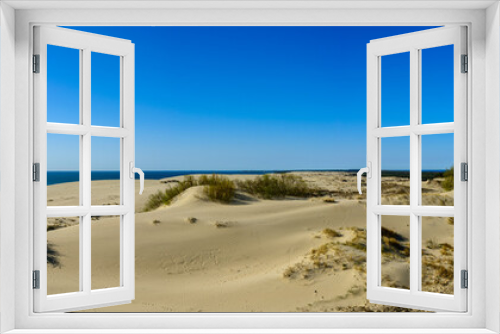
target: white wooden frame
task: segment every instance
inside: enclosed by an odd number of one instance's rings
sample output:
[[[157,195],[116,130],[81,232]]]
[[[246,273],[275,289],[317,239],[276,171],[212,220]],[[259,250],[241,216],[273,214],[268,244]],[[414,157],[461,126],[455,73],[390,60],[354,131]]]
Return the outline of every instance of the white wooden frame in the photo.
[[[60,28],[35,26],[34,31],[34,52],[40,56],[39,73],[34,74],[34,162],[40,163],[40,181],[33,184],[34,200],[34,270],[40,271],[40,288],[34,290],[34,312],[61,311],[68,311],[88,308],[97,305],[110,305],[130,302],[135,296],[134,250],[135,194],[135,180],[130,178],[129,163],[134,161],[134,45],[130,41]],[[80,124],[47,123],[47,44],[79,50],[80,58]],[[80,216],[79,233],[80,254],[79,277],[80,285],[79,292],[51,295],[47,295],[47,239],[46,222],[48,217],[71,217]],[[79,206],[47,206],[47,136],[49,134],[66,134],[79,136],[80,178],[80,187]],[[106,289],[91,290],[91,217],[104,215],[120,215],[120,286]],[[116,128],[91,125],[91,52],[96,52],[113,55],[120,57],[120,127]],[[91,139],[95,136],[112,137],[120,139],[120,205],[100,206],[91,206]]]
[[[367,157],[368,165],[372,166],[371,177],[367,179],[367,297],[371,302],[430,310],[465,311],[467,294],[460,284],[461,270],[467,270],[467,182],[462,182],[460,165],[467,162],[467,73],[461,73],[461,55],[467,55],[466,40],[466,27],[457,26],[439,28],[370,41],[367,47]],[[443,217],[454,217],[454,295],[449,295],[421,291],[421,230],[421,218],[426,216]],[[454,122],[448,123],[422,124],[421,95],[421,50],[446,45],[453,45],[454,91]],[[423,206],[421,202],[421,152],[421,135],[454,133],[454,203],[454,207],[436,206]],[[381,239],[382,215],[410,216],[410,290],[385,287],[381,285],[382,270]],[[409,126],[382,127],[381,93],[382,57],[403,52],[410,52],[410,122]],[[381,205],[381,169],[382,139],[396,136],[407,136],[410,140],[410,205]]]
[[[191,328],[190,332],[244,332],[243,328],[262,333],[293,332],[292,328],[301,328],[294,332],[339,333],[488,333],[500,331],[500,285],[499,244],[500,230],[497,224],[500,210],[497,204],[500,200],[500,176],[497,172],[500,152],[499,138],[498,93],[500,87],[498,73],[499,54],[498,50],[500,21],[497,2],[480,2],[469,1],[457,2],[436,1],[430,2],[399,1],[395,10],[395,2],[373,1],[368,3],[354,1],[310,2],[235,2],[224,4],[216,1],[179,3],[175,2],[155,3],[144,1],[144,5],[130,2],[78,2],[75,6],[86,9],[74,10],[69,2],[4,2],[1,5],[1,88],[2,92],[0,124],[2,203],[0,232],[1,244],[0,257],[1,331],[16,329],[16,333],[33,333],[42,328],[50,328],[51,333],[69,333],[78,328],[90,328],[85,333],[114,332],[142,333],[182,332],[174,328]],[[30,29],[35,24],[52,24],[57,23],[63,25],[372,25],[427,25],[466,24],[469,28],[469,53],[471,57],[469,83],[470,89],[468,102],[471,112],[469,117],[470,149],[470,202],[469,218],[474,226],[469,247],[470,288],[468,292],[470,310],[465,314],[376,314],[232,314],[190,315],[186,314],[110,315],[106,314],[58,315],[38,315],[30,313],[30,263],[26,260],[29,253],[31,219],[29,194],[30,190],[30,98]],[[43,5],[61,7],[57,10],[39,10]],[[144,10],[117,9],[121,6],[137,6]],[[14,10],[12,6],[26,7],[33,10]],[[111,7],[115,10],[95,9]],[[485,171],[489,172],[487,184]]]

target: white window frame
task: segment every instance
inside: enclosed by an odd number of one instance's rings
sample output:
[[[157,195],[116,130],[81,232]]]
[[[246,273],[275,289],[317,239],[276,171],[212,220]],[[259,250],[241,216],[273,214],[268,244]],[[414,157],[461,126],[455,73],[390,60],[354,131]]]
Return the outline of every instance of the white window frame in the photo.
[[[77,2],[11,1],[0,3],[1,45],[0,86],[2,99],[0,103],[0,180],[2,187],[0,194],[0,331],[18,333],[72,333],[85,328],[85,333],[111,333],[113,329],[127,329],[127,333],[168,332],[242,332],[281,333],[285,332],[346,333],[416,333],[416,329],[422,333],[500,333],[500,267],[499,252],[500,226],[500,174],[498,168],[500,160],[499,73],[500,18],[497,1],[400,1],[396,2],[378,1],[363,2],[351,1],[282,1],[256,2],[234,1],[226,4],[216,1],[178,3],[174,2],[90,1]],[[31,279],[32,262],[25,259],[30,259],[33,213],[31,173],[32,141],[32,76],[30,72],[33,26],[38,24],[59,25],[342,25],[380,25],[433,26],[459,24],[468,25],[469,37],[470,74],[468,78],[469,140],[470,171],[469,198],[469,267],[468,313],[405,314],[308,314],[300,313],[278,314],[160,314],[33,314]],[[135,6],[143,10],[129,9]]]
[[[367,181],[367,298],[372,303],[392,305],[428,310],[442,310],[462,312],[467,310],[467,290],[460,287],[461,271],[467,269],[467,230],[467,183],[461,180],[461,163],[467,163],[467,77],[470,73],[462,73],[461,65],[462,55],[467,55],[466,26],[456,26],[437,28],[369,41],[367,49],[367,164],[370,169]],[[422,291],[422,261],[420,245],[422,245],[422,217],[454,217],[454,292],[450,294],[433,293]],[[454,118],[453,122],[422,124],[422,83],[421,78],[423,50],[446,45],[453,45],[453,54],[451,60],[453,62]],[[454,206],[422,206],[422,135],[453,134],[453,165],[457,166],[454,170]],[[410,241],[409,289],[403,289],[386,287],[381,284],[382,274],[381,229],[384,217],[391,215],[408,217]],[[409,52],[409,125],[384,127],[382,123],[382,66],[384,56]],[[383,140],[390,137],[408,138],[410,178],[410,201],[408,205],[382,205],[382,183],[381,179]]]
[[[40,288],[34,290],[34,312],[44,312],[60,310],[77,310],[93,308],[98,305],[107,306],[128,303],[135,298],[135,184],[133,171],[135,154],[134,65],[134,44],[127,40],[114,38],[57,27],[35,26],[34,31],[34,52],[39,55],[39,73],[33,77],[34,95],[34,161],[39,164],[40,179],[33,185],[34,215],[34,269],[39,271]],[[80,124],[70,124],[47,122],[47,45],[54,45],[78,50],[80,62]],[[70,217],[79,216],[79,244],[80,248],[79,265],[79,290],[75,292],[47,295],[47,229],[44,223],[48,217]],[[79,187],[80,191],[79,206],[47,206],[47,134],[61,134],[79,136],[79,168],[80,174]],[[120,259],[119,286],[102,289],[92,289],[91,278],[92,239],[91,226],[91,216],[111,216],[116,215],[120,217]],[[120,98],[119,127],[92,126],[91,99],[92,52],[98,52],[119,57],[119,84]],[[119,139],[120,191],[120,203],[116,205],[91,205],[91,173],[92,139],[105,137]]]

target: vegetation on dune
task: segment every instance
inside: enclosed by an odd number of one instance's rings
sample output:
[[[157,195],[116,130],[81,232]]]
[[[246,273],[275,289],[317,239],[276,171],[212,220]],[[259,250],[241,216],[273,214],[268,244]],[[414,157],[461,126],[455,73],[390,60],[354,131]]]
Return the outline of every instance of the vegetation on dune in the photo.
[[[337,237],[341,237],[342,235],[342,234],[335,230],[333,230],[329,228],[326,228],[322,230],[322,233],[331,238]]]
[[[195,185],[196,185],[195,180],[192,176],[186,176],[183,181],[179,182],[174,186],[162,191],[161,190],[154,194],[150,195],[143,211],[150,211],[159,207],[163,205],[169,205],[175,197],[182,193],[187,189]]]
[[[410,249],[406,244],[407,239],[400,234],[392,230],[383,227],[381,228],[382,242],[382,253],[390,254],[394,254],[401,257],[409,257],[409,253]]]
[[[450,167],[452,168],[446,170],[443,175],[445,179],[444,180],[441,184],[444,190],[449,191],[453,190],[454,188],[454,167]]]
[[[241,181],[235,182],[223,176],[214,174],[210,176],[206,175],[201,175],[198,179],[192,176],[185,176],[183,180],[176,183],[172,183],[171,187],[163,191],[159,191],[149,197],[144,209],[144,211],[151,211],[163,205],[170,205],[173,199],[189,188],[196,186],[204,186],[203,191],[210,200],[223,203],[230,203],[234,198],[238,188],[243,191],[261,198],[268,199],[283,198],[287,196],[302,197],[308,197],[321,195],[320,189],[311,187],[299,176],[288,174],[268,175],[258,176],[251,180]]]
[[[289,174],[267,175],[259,176],[251,180],[240,181],[237,183],[239,188],[246,192],[264,199],[270,199],[281,198],[289,196],[300,197],[309,197],[318,195],[318,189],[310,187],[301,177]]]
[[[55,249],[54,245],[50,243],[47,243],[47,263],[52,265],[54,267],[60,267],[61,265],[60,261],[59,260],[60,255],[58,251],[56,250]]]
[[[217,175],[213,175],[210,177],[205,176],[207,175],[203,175],[199,178],[198,183],[200,185],[204,185],[204,192],[207,196],[207,197],[213,201],[217,201],[223,203],[230,203],[233,199],[236,192],[236,188],[234,182],[225,177]]]
[[[143,211],[151,211],[163,205],[170,205],[174,198],[175,198],[189,188],[196,186],[205,186],[204,191],[208,198],[214,201],[217,201],[225,203],[229,203],[234,197],[236,190],[234,182],[222,176],[216,175],[209,176],[203,175],[197,179],[189,174],[181,181],[161,192],[161,190],[154,194],[150,195]]]

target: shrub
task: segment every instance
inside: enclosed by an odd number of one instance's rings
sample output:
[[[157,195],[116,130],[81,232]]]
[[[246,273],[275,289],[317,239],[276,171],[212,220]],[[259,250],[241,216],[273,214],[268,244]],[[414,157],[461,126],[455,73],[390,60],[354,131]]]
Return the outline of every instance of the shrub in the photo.
[[[244,191],[265,199],[282,198],[287,196],[304,197],[316,196],[317,190],[309,187],[301,177],[289,174],[269,175],[259,176],[252,180],[240,181],[238,182],[238,186]]]
[[[208,198],[214,201],[218,201],[224,203],[229,203],[234,197],[236,190],[234,182],[225,177],[216,175],[212,175],[211,177],[206,177],[198,181],[204,183],[204,191]]]
[[[450,191],[454,189],[454,167],[450,167],[452,168],[446,170],[443,175],[445,179],[443,181],[441,184],[442,188],[447,191]]]

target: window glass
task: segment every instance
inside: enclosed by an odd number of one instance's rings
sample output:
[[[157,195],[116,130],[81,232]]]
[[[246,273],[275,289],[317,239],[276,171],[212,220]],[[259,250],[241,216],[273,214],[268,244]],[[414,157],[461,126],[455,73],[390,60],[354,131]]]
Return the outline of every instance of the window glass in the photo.
[[[53,134],[47,134],[47,206],[80,206],[80,137],[75,135]]]
[[[92,216],[91,221],[92,240],[91,249],[92,254],[91,261],[92,274],[91,281],[92,290],[116,287],[120,287],[120,240],[121,220],[121,216]]]
[[[454,66],[454,49],[453,45],[432,48],[421,50],[421,85],[422,89],[421,102],[422,124],[449,122],[454,122],[454,74],[453,70]]]
[[[56,218],[47,218],[47,295],[75,292],[80,291],[80,281],[79,277],[80,261],[80,217],[58,217]]]
[[[47,122],[80,124],[80,50],[51,45],[47,45]]]
[[[381,172],[382,176],[381,181],[381,204],[386,205],[410,205],[410,137],[390,137],[381,139]]]
[[[120,115],[120,91],[121,87],[120,76],[120,57],[112,55],[102,54],[103,53],[92,52],[91,55],[92,68],[91,75],[92,80],[91,89],[92,96],[91,101],[92,110],[91,113],[91,125],[106,126],[119,127],[121,122]]]
[[[383,56],[381,57],[381,123],[382,127],[399,126],[410,125],[410,52],[403,53]]]

